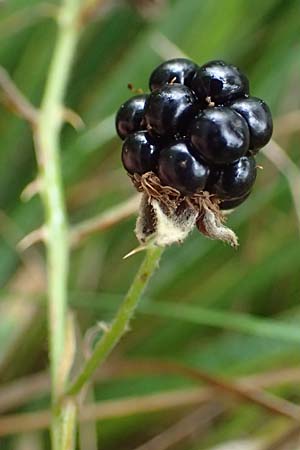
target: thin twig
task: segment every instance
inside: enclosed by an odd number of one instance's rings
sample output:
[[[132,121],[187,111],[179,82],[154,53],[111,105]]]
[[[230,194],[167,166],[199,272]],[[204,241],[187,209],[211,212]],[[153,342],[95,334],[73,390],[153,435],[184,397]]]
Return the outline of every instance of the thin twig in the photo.
[[[22,201],[26,202],[27,201],[28,201],[41,191],[41,183],[39,179],[37,178],[28,184],[27,184],[21,193],[20,197]]]
[[[17,250],[21,252],[25,251],[27,249],[33,245],[37,243],[42,241],[46,242],[47,232],[47,228],[44,226],[34,230],[28,234],[23,237],[18,243],[17,246]]]
[[[91,235],[110,228],[115,225],[124,220],[128,218],[132,215],[137,212],[140,199],[140,195],[138,194],[119,204],[107,210],[103,213],[91,219],[85,221],[77,225],[75,225],[71,231],[71,243],[72,247],[75,247],[82,241],[87,237]]]
[[[62,113],[64,119],[66,123],[70,124],[74,129],[78,131],[83,129],[85,128],[85,124],[83,120],[79,114],[73,110],[69,108],[63,108]]]
[[[144,291],[159,262],[161,256],[163,252],[163,248],[153,247],[152,246],[147,249],[146,255],[132,283],[130,288],[109,329],[103,336],[96,345],[91,357],[87,360],[81,372],[67,390],[67,395],[76,395],[93,374],[100,365],[110,353],[117,344],[123,335],[128,331],[129,323]]]
[[[49,287],[50,325],[50,352],[53,382],[53,395],[55,399],[62,393],[64,381],[60,379],[60,373],[59,369],[63,356],[65,341],[66,295],[67,270],[69,252],[68,245],[68,233],[59,156],[59,136],[62,125],[61,111],[64,94],[68,80],[78,35],[76,20],[81,2],[77,0],[65,0],[60,15],[60,27],[51,65],[35,137],[36,148],[42,188],[42,194],[46,215],[48,262]]]
[[[61,417],[63,413],[57,405],[58,398],[62,395],[66,381],[66,375],[63,364],[66,346],[67,285],[69,256],[69,250],[68,227],[61,171],[59,138],[64,119],[62,113],[64,109],[63,103],[73,60],[80,32],[78,25],[78,17],[81,5],[81,0],[63,0],[58,18],[58,28],[57,39],[49,69],[47,81],[39,115],[34,131],[34,137],[41,184],[41,194],[44,206],[46,219],[47,239],[46,243],[47,253],[49,335],[53,414],[51,431],[52,431],[53,450],[61,450]]]
[[[0,66],[0,88],[4,95],[4,100],[8,107],[14,110],[13,111],[19,115],[31,124],[31,126],[35,126],[37,122],[38,114],[37,110],[27,99],[20,91],[16,86],[5,69]]]

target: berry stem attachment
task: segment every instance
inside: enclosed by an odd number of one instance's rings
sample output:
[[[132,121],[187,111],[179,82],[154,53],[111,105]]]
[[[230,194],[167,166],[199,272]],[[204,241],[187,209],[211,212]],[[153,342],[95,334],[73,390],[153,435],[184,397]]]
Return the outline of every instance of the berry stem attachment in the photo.
[[[158,265],[164,250],[163,247],[150,246],[147,250],[146,255],[134,279],[124,300],[115,316],[114,320],[108,330],[102,337],[96,345],[91,357],[87,360],[82,370],[74,381],[67,390],[66,394],[70,396],[77,395],[85,384],[88,382],[95,371],[104,361],[114,348],[129,328],[129,324],[144,291],[150,279]]]
[[[48,290],[48,311],[51,381],[52,417],[51,433],[53,450],[61,450],[63,442],[62,434],[64,419],[64,413],[69,416],[69,412],[57,403],[63,393],[68,374],[64,362],[66,349],[67,307],[67,288],[69,253],[69,234],[64,195],[60,159],[60,145],[59,138],[64,119],[62,114],[64,97],[80,32],[78,25],[78,18],[81,6],[81,0],[63,0],[57,20],[58,28],[57,38],[50,66],[40,110],[33,128],[41,189],[41,195],[45,212],[45,220],[47,260]],[[72,425],[75,429],[75,416]],[[72,445],[67,448],[72,450]]]

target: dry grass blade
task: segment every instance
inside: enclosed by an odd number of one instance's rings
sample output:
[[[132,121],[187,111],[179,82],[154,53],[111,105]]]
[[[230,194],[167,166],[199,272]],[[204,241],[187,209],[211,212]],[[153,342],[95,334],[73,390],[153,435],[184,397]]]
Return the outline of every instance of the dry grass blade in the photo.
[[[150,41],[150,45],[153,50],[164,60],[175,58],[189,58],[177,45],[172,42],[163,34],[157,31],[155,31],[151,36]]]
[[[41,372],[36,374],[26,377],[20,379],[9,383],[10,384],[5,385],[0,388],[0,413],[16,407],[20,406],[25,403],[29,400],[49,392],[50,388],[50,380],[49,376],[47,372]]]
[[[264,392],[244,382],[239,384],[226,381],[219,377],[214,376],[197,369],[188,368],[184,366],[182,368],[182,373],[190,376],[190,378],[206,383],[222,392],[226,394],[231,394],[239,398],[256,404],[273,413],[281,415],[292,419],[298,421],[300,420],[300,406],[294,404],[286,400],[266,392]],[[179,366],[177,363],[178,370],[179,372]],[[168,364],[172,367],[172,363]]]
[[[140,195],[135,195],[120,204],[111,208],[100,215],[74,226],[71,232],[71,244],[74,248],[87,237],[98,232],[108,229],[137,212],[140,200]]]
[[[129,398],[120,400],[113,400],[105,401],[99,404],[84,405],[79,416],[81,421],[101,420],[105,419],[158,411],[176,407],[181,407],[200,404],[207,401],[207,395],[203,390],[198,388],[149,395]],[[298,423],[300,419],[300,407],[293,404],[287,401],[262,392],[257,389],[251,388],[244,385],[231,384],[194,369],[186,368],[182,368],[182,374],[189,374],[190,378],[207,383],[221,391],[232,394],[245,400],[253,402],[272,412],[297,421]],[[6,416],[0,419],[0,436],[47,428],[50,422],[50,411],[40,411],[36,413],[23,414]],[[172,369],[172,363],[167,363],[164,367]]]
[[[76,247],[89,236],[108,229],[116,225],[122,221],[137,213],[140,200],[140,195],[135,195],[127,200],[105,211],[101,214],[76,225],[75,225],[71,231],[71,246]],[[17,245],[17,249],[22,252],[38,242],[45,241],[47,238],[46,228],[42,227],[33,231],[20,240]]]
[[[300,230],[300,170],[297,165],[293,162],[282,148],[272,139],[268,145],[260,151],[276,166],[276,167],[285,177],[290,187],[291,194],[293,199],[295,209],[297,217],[299,232]]]
[[[80,421],[89,421],[120,417],[142,413],[161,411],[167,409],[178,407],[201,404],[205,400],[202,389],[187,389],[189,390],[169,391],[166,393],[154,394],[143,396],[127,398],[120,400],[114,400],[104,401],[98,404],[84,405],[81,410],[80,417]],[[50,411],[38,411],[40,412],[5,416],[0,419],[0,436],[48,428],[50,421]]]
[[[41,372],[6,384],[0,390],[0,413],[10,409],[18,407],[26,403],[27,401],[49,392],[50,384],[49,375],[45,372]],[[120,361],[105,365],[95,374],[95,381],[100,382],[104,380],[137,375],[147,374],[151,373],[151,375],[168,373],[173,374],[182,373],[182,364],[178,368],[174,362],[172,368],[169,365],[165,366],[163,361],[159,360],[143,361],[139,360],[137,361],[131,360],[129,361]],[[236,385],[245,383],[259,389],[296,383],[300,381],[300,367],[291,367],[286,369],[271,371],[260,374],[243,377],[235,380]],[[209,400],[214,394],[214,390],[209,387],[202,387],[203,398]]]
[[[275,119],[274,124],[274,130],[273,135],[275,139],[282,137],[287,136],[300,131],[300,110],[295,110],[281,116]]]
[[[261,390],[247,382],[243,381],[238,383],[225,380],[219,377],[211,375],[201,370],[185,366],[179,363],[175,362],[162,361],[161,363],[155,362],[163,371],[172,373],[174,372],[198,382],[207,384],[226,395],[232,395],[246,401],[248,401],[258,405],[271,412],[298,421],[300,420],[300,406],[293,404],[293,403]],[[144,364],[144,368],[148,367],[149,372],[153,367],[153,363],[150,361],[141,362],[138,364]]]
[[[203,406],[180,420],[144,444],[136,448],[135,450],[165,450],[191,436],[192,435],[199,434],[207,429],[215,419],[219,417],[224,411],[224,406],[217,403],[211,403],[211,404]]]

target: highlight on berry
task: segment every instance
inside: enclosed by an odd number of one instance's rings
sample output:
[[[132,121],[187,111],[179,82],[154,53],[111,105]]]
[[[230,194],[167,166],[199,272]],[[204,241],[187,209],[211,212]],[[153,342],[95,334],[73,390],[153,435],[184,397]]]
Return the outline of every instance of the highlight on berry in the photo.
[[[189,208],[197,211],[196,218],[198,228],[210,237],[226,240],[221,236],[224,231],[224,217],[222,210],[231,209],[241,205],[250,195],[255,181],[257,168],[255,157],[261,148],[267,144],[272,137],[273,125],[270,109],[264,101],[251,95],[248,78],[236,66],[220,61],[211,61],[201,66],[187,59],[179,58],[164,62],[154,69],[149,79],[150,92],[133,96],[122,105],[116,115],[116,131],[123,141],[122,156],[123,165],[136,187],[148,197],[150,207],[153,200],[157,201],[166,216],[170,215],[171,210],[173,219],[181,221],[182,210],[186,215]],[[209,216],[208,211],[213,214],[210,225],[206,223]],[[151,234],[144,231],[146,237]],[[140,241],[147,240],[140,236]]]

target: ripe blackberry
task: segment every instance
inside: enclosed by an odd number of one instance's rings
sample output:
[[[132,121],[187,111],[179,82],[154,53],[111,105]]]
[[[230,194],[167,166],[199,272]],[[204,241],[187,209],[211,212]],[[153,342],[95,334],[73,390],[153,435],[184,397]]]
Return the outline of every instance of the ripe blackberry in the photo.
[[[184,141],[178,141],[162,149],[160,153],[158,167],[158,173],[161,183],[175,188],[185,195],[196,193],[201,191],[204,189],[209,173],[209,169],[207,165],[200,160],[195,158],[192,154],[191,148]]]
[[[217,195],[218,198],[231,200],[243,197],[249,193],[252,188],[256,178],[256,162],[254,157],[250,156],[251,157],[243,157],[233,164],[225,166],[217,171],[214,184],[210,188],[211,192]]]
[[[223,104],[238,97],[242,97],[249,94],[249,82],[246,76],[234,65],[228,64],[223,61],[212,61],[202,66],[197,70],[191,83],[191,87],[196,94],[200,101],[209,98],[211,102],[213,102],[218,105]]]
[[[227,210],[236,208],[236,207],[241,205],[249,196],[251,192],[251,191],[245,195],[241,197],[233,199],[225,200],[221,201],[219,205],[220,209],[223,210]]]
[[[250,143],[249,148],[256,153],[261,148],[267,144],[271,138],[273,129],[273,124],[270,109],[264,101],[258,98],[252,97],[244,98],[238,99],[231,103],[230,107],[244,117],[248,125],[250,133]]]
[[[245,155],[249,147],[249,131],[246,120],[239,114],[227,107],[216,107],[203,110],[196,118],[193,123],[190,132],[191,143],[199,155],[212,164],[228,164],[232,163]]]
[[[122,160],[124,168],[131,174],[135,173],[140,174],[155,170],[157,166],[158,155],[159,151],[158,146],[156,142],[154,142],[153,137],[147,132],[140,131],[132,134],[128,136],[124,142],[122,149]]]
[[[187,59],[183,58],[175,58],[167,61],[159,65],[151,74],[149,82],[149,86],[151,91],[162,87],[166,84],[173,82],[189,86],[194,75],[198,67],[195,63]]]
[[[195,98],[190,89],[185,86],[176,83],[171,85],[166,85],[159,89],[157,89],[151,93],[146,103],[145,110],[145,118],[147,125],[151,130],[151,132],[161,136],[168,136],[173,137],[179,134],[184,134],[194,112],[195,102]]]
[[[235,233],[225,225],[222,210],[235,208],[244,202],[251,193],[256,177],[256,165],[254,154],[270,140],[273,126],[270,110],[262,100],[249,96],[249,82],[245,75],[240,72],[238,68],[220,61],[212,61],[199,68],[194,62],[180,58],[164,62],[153,71],[149,79],[150,94],[138,95],[121,106],[116,118],[116,127],[119,135],[124,141],[122,152],[123,165],[129,174],[136,175],[131,179],[138,191],[143,193],[135,230],[137,238],[143,246],[149,242],[162,246],[183,241],[195,226],[202,233],[212,239],[219,239],[235,247],[239,244]]]
[[[125,139],[129,134],[146,128],[145,126],[144,115],[145,105],[148,95],[142,94],[133,97],[126,101],[119,109],[117,113],[115,123],[117,132],[121,139]]]

